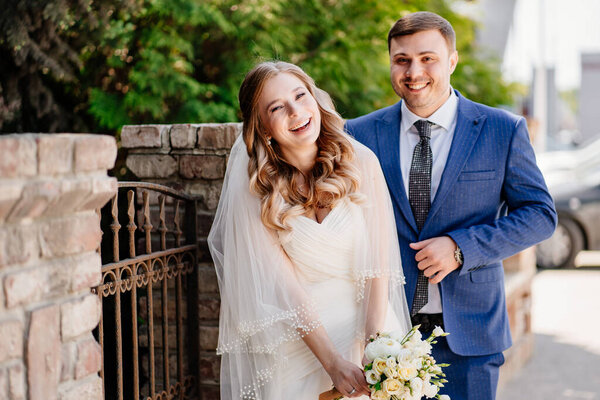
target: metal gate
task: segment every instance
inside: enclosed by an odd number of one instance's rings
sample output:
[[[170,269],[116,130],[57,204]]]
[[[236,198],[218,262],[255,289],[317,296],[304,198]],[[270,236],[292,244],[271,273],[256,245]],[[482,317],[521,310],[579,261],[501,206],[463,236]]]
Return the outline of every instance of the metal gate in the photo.
[[[101,374],[104,384],[104,399],[153,399],[192,399],[197,397],[198,320],[197,315],[197,203],[194,198],[165,186],[139,182],[119,182],[119,192],[102,211],[101,223],[104,234],[101,247],[102,263],[102,283],[92,290],[102,300],[102,316],[95,334],[102,348],[103,356]]]

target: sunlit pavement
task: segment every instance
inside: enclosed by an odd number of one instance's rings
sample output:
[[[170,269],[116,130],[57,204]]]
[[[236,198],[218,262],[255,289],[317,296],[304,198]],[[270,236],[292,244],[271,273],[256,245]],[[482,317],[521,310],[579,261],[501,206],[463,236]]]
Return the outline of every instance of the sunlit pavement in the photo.
[[[582,252],[577,259],[578,268],[571,270],[551,270],[538,272],[533,282],[532,307],[532,328],[535,334],[535,352],[530,362],[521,370],[520,374],[502,388],[499,393],[498,400],[550,400],[571,399],[600,400],[600,252]]]

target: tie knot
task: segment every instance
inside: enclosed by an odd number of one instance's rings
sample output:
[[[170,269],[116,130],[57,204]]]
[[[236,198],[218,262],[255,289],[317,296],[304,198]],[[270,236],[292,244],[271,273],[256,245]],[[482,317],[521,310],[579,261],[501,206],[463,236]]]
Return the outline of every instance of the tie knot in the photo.
[[[430,121],[421,119],[422,120],[417,120],[414,124],[421,138],[421,139],[425,138],[429,139],[431,136],[431,128],[432,124]]]

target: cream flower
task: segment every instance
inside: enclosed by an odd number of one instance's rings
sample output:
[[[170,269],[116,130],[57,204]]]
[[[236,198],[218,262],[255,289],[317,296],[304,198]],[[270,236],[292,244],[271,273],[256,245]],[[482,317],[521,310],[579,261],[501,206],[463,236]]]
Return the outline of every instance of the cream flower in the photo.
[[[417,395],[418,398],[423,396],[422,395],[423,387],[423,380],[417,377],[413,377],[415,378],[410,379],[410,386],[412,390],[413,394],[413,396]]]
[[[386,361],[387,360],[382,358],[376,357],[372,364],[372,369],[375,371],[380,375],[382,374],[387,366]]]
[[[434,398],[438,392],[439,388],[435,385],[430,383],[426,383],[423,387],[423,394],[428,398]]]
[[[404,365],[409,364],[413,360],[412,356],[412,352],[409,348],[404,348],[399,351],[399,352],[396,358],[399,365]]]
[[[417,369],[411,366],[402,366],[397,369],[398,373],[398,378],[402,380],[409,380],[416,377],[418,373]]]
[[[379,382],[380,376],[377,372],[371,369],[371,370],[366,371],[365,376],[367,383],[373,385]]]
[[[451,400],[450,396],[446,395],[440,395],[439,398],[439,400]]]
[[[421,342],[412,343],[411,347],[409,347],[412,352],[412,355],[414,358],[426,356],[427,355],[431,352],[432,348],[431,344],[425,341],[419,341]]]
[[[384,381],[382,385],[382,389],[386,394],[391,395],[395,395],[397,396],[402,394],[404,390],[403,391],[404,388],[400,381],[396,379],[388,379]]]
[[[383,372],[388,378],[396,378],[398,375],[397,369],[393,368],[386,367]]]
[[[388,368],[395,368],[397,366],[397,362],[395,357],[388,357],[387,361],[386,359],[386,364]]]
[[[396,357],[402,347],[399,342],[389,338],[380,337],[367,345],[365,349],[365,355],[369,361],[373,361],[376,357],[386,358],[390,356]]]

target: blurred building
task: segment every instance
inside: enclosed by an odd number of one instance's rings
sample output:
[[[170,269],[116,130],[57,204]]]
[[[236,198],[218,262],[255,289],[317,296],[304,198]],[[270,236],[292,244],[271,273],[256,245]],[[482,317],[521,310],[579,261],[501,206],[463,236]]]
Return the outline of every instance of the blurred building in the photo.
[[[477,1],[469,0],[465,0],[454,4],[457,11],[470,17],[478,22],[477,37],[477,42],[481,47],[492,51],[497,58],[501,60],[503,59],[509,35],[513,22],[515,5],[517,0],[481,0]]]
[[[600,95],[600,53],[583,53],[581,59],[581,84],[579,98],[579,129],[581,133],[581,138],[583,142],[600,135]]]

